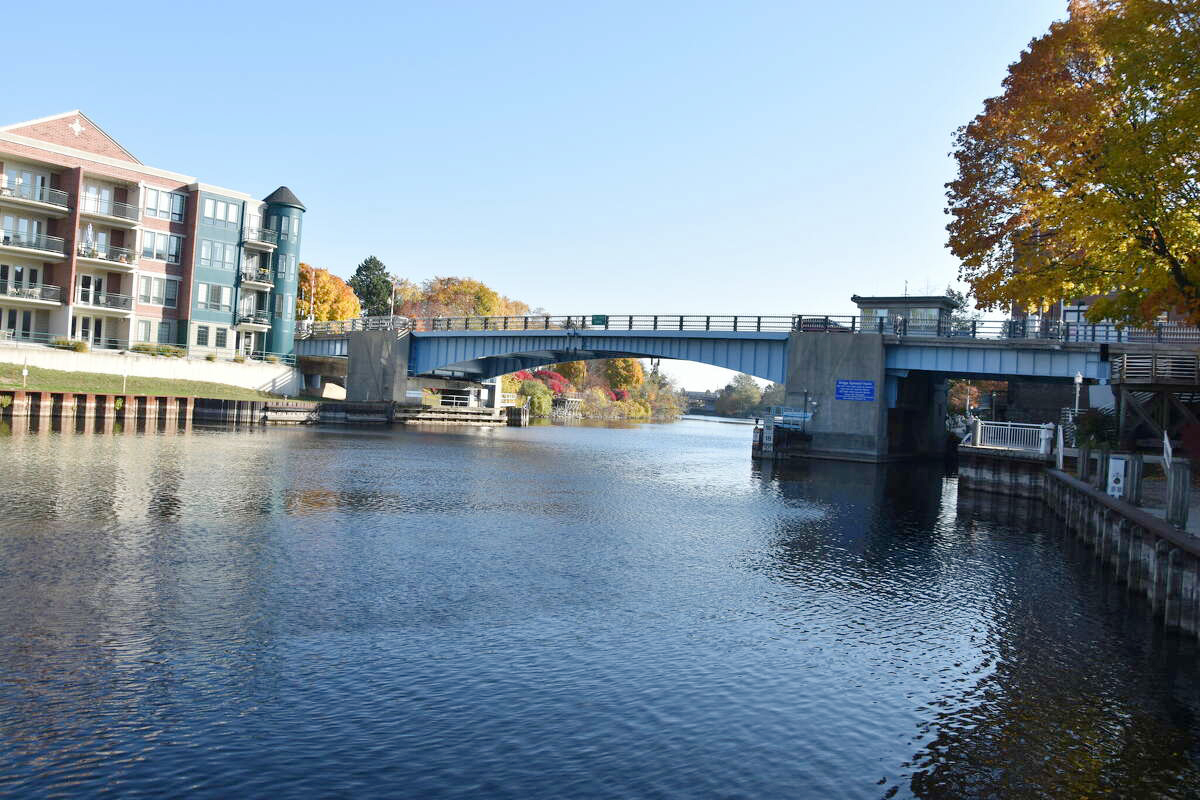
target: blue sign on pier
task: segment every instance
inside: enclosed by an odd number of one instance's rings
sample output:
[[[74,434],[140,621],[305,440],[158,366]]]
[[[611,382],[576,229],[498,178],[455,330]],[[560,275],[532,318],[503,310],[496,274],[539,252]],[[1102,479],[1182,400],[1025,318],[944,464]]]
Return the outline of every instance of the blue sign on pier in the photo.
[[[860,401],[875,401],[875,382],[871,380],[850,380],[838,379],[835,385],[835,398],[839,400]]]

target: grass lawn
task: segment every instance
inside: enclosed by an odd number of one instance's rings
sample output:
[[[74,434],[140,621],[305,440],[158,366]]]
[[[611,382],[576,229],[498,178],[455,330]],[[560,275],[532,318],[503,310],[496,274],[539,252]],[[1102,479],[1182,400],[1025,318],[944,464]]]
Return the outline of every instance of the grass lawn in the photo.
[[[125,394],[160,396],[192,396],[205,398],[239,400],[279,399],[281,395],[235,386],[209,382],[128,376]],[[32,391],[106,394],[122,394],[123,376],[117,375],[53,370],[30,366],[26,389]],[[0,363],[0,391],[22,388],[21,364]]]

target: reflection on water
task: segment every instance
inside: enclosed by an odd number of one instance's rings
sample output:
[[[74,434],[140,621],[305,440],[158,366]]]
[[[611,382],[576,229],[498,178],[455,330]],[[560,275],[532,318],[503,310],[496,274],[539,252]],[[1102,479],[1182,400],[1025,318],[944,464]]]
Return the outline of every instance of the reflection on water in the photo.
[[[1198,777],[1196,645],[1162,631],[1034,506],[957,496],[957,485],[933,469],[825,463],[754,467],[744,427],[687,422],[616,429],[588,426],[458,430],[289,429],[155,433],[3,432],[0,539],[0,795],[93,794],[106,787],[123,795],[467,797],[864,797],[1191,796]]]

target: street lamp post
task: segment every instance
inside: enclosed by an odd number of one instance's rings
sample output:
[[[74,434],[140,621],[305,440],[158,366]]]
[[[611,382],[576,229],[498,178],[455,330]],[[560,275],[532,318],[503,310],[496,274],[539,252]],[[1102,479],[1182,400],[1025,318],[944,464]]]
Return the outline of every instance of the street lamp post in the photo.
[[[1075,391],[1074,414],[1077,418],[1079,410],[1079,405],[1080,389],[1083,382],[1083,377],[1081,372],[1077,372],[1074,378]]]

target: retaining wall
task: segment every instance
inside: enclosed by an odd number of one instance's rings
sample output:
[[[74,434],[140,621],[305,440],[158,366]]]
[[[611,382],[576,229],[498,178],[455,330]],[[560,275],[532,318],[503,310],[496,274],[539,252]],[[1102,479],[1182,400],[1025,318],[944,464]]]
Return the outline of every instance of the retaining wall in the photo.
[[[301,375],[293,366],[255,362],[240,363],[156,356],[138,353],[100,350],[83,353],[48,347],[0,347],[0,362],[23,364],[46,369],[168,379],[212,382],[271,392],[277,394],[298,395],[301,387]]]

